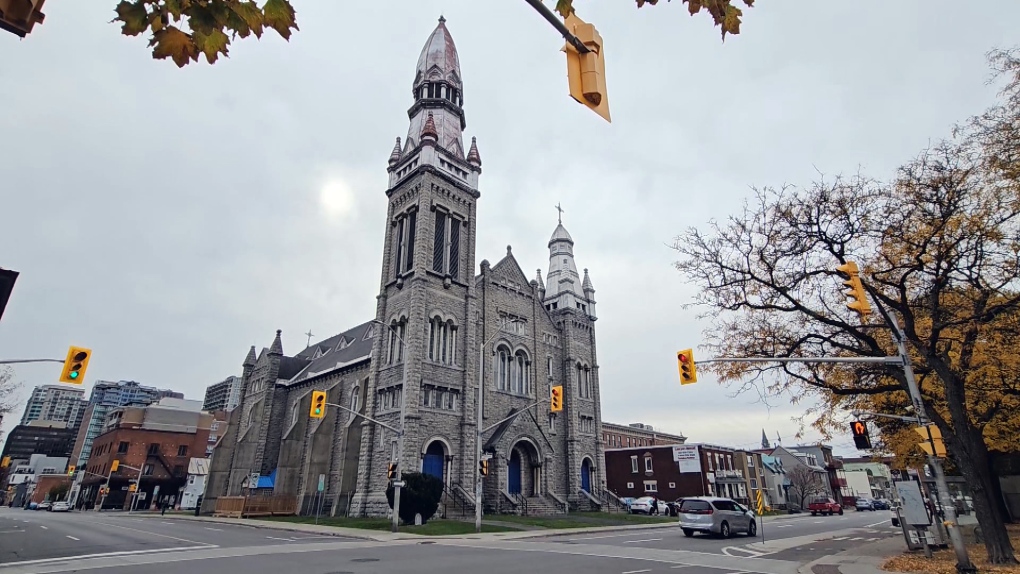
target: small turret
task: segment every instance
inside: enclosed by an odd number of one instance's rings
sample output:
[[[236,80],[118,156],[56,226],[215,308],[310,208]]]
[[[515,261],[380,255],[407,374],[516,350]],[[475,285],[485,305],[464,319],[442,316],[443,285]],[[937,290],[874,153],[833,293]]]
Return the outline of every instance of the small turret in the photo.
[[[278,329],[274,340],[268,352],[271,355],[276,355],[283,356],[283,351],[281,337],[282,331]]]
[[[432,112],[429,112],[420,136],[422,143],[430,142],[435,143],[438,141],[438,133],[434,121]]]
[[[477,168],[480,168],[482,164],[476,141],[476,137],[473,136],[471,140],[471,145],[468,153],[466,158],[467,162],[471,164]]]
[[[392,151],[387,164],[391,167],[395,166],[399,162],[401,155],[401,138],[397,136],[395,145]]]

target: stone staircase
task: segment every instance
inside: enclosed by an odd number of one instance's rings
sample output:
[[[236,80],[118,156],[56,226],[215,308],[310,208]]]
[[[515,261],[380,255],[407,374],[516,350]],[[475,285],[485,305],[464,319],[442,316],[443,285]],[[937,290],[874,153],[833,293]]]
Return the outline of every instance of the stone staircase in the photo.
[[[526,498],[527,502],[527,512],[529,516],[555,515],[563,513],[563,507],[558,503],[543,496],[531,496]]]

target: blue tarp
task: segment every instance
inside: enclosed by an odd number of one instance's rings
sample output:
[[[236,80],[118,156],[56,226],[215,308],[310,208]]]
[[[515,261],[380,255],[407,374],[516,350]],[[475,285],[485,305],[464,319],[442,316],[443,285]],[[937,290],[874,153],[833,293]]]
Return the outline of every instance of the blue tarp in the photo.
[[[277,469],[274,469],[269,476],[260,476],[256,487],[260,489],[265,488],[274,488],[276,475],[277,475]]]

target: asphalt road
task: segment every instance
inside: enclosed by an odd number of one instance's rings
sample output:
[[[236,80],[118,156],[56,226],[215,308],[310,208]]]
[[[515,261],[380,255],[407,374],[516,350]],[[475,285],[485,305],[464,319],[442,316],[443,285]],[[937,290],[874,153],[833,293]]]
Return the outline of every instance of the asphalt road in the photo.
[[[324,539],[338,540],[334,537],[311,536],[289,532],[228,525],[146,517],[134,517],[126,513],[98,512],[76,512],[60,513],[15,509],[0,507],[0,566],[21,562],[114,553],[141,553],[170,550],[237,547],[280,543],[293,544],[320,542]]]
[[[485,535],[446,539],[378,541],[314,535],[201,521],[132,516],[125,513],[61,513],[0,509],[0,574],[43,574],[97,570],[107,574],[177,574],[182,571],[194,574],[236,572],[247,574],[332,574],[450,572],[484,572],[488,574],[516,574],[529,571],[587,574],[732,574],[793,574],[821,548],[827,555],[896,532],[888,526],[889,512],[848,513],[842,517],[807,517],[770,520],[765,523],[766,545],[761,545],[760,538],[737,537],[726,540],[705,537],[685,538],[676,527],[507,540]]]
[[[697,534],[691,538],[685,537],[679,527],[629,531],[617,533],[598,533],[544,537],[546,541],[565,544],[593,544],[642,548],[671,549],[731,556],[758,557],[805,562],[861,544],[876,541],[891,536],[901,536],[900,528],[891,528],[892,511],[848,511],[842,516],[820,516],[800,515],[767,519],[755,538],[735,534],[730,539]]]

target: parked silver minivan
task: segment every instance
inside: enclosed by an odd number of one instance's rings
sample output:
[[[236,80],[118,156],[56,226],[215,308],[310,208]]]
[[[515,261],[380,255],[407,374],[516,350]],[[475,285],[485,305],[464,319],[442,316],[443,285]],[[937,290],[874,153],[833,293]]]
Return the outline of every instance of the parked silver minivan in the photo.
[[[679,524],[685,536],[690,537],[696,532],[712,533],[727,538],[734,532],[743,532],[750,536],[756,536],[757,526],[754,513],[731,499],[715,497],[695,497],[682,499],[679,506]]]

